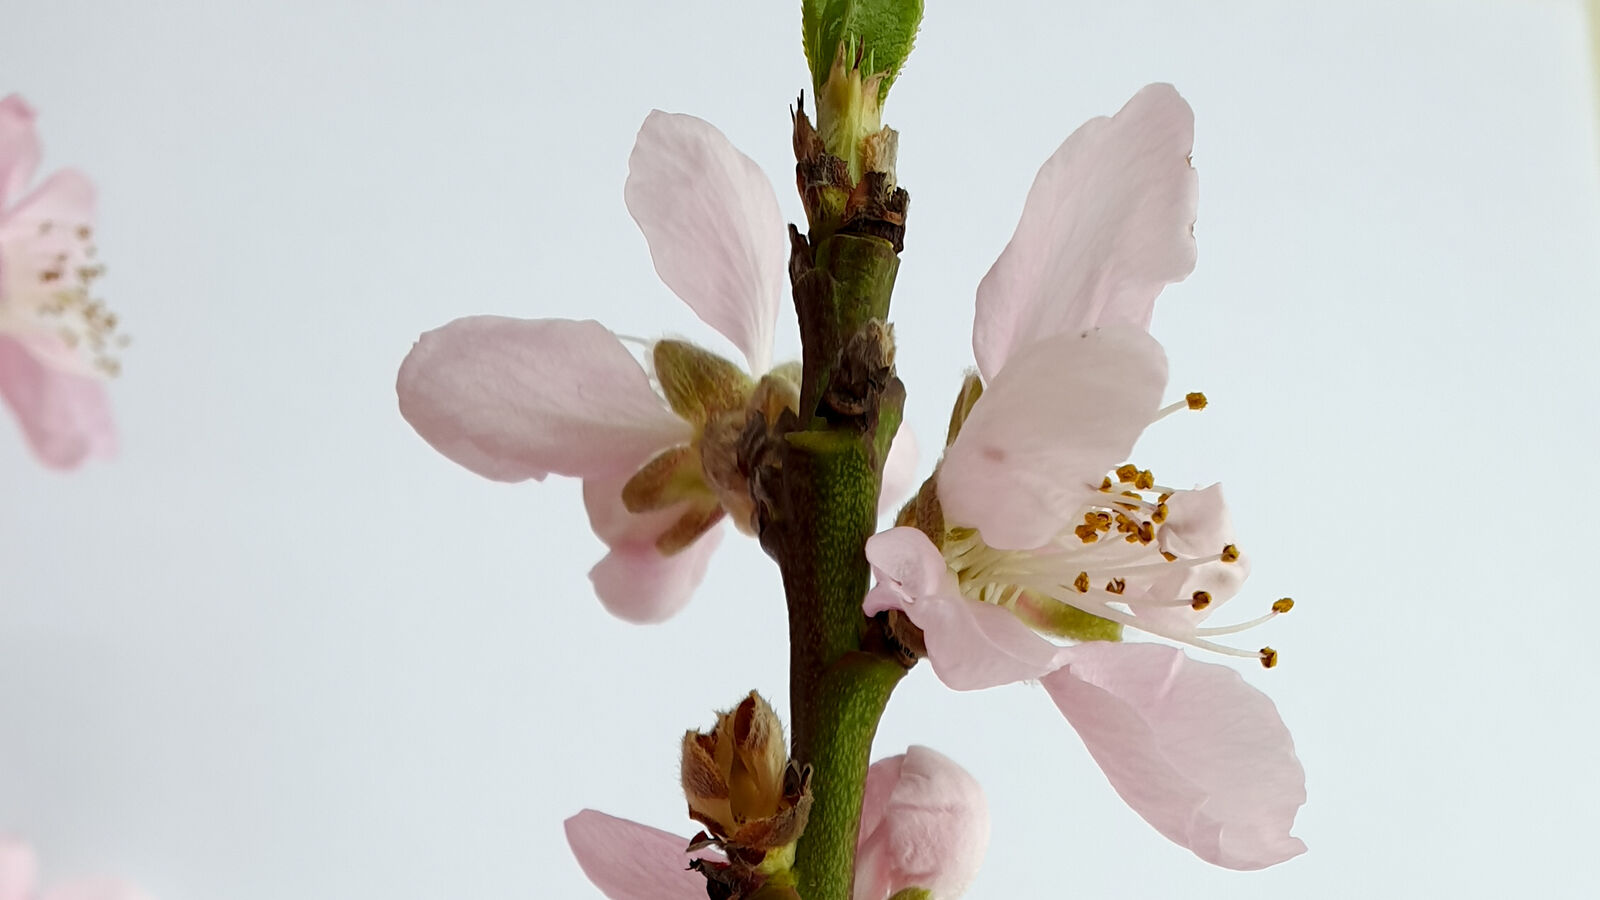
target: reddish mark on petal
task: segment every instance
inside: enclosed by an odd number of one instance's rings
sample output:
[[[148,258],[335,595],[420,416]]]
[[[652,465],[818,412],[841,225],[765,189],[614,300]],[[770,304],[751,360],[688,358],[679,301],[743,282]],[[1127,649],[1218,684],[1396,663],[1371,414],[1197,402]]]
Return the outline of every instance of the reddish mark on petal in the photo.
[[[1004,450],[998,447],[990,446],[985,446],[981,451],[981,455],[986,459],[998,463],[1003,463],[1006,458],[1006,454]]]

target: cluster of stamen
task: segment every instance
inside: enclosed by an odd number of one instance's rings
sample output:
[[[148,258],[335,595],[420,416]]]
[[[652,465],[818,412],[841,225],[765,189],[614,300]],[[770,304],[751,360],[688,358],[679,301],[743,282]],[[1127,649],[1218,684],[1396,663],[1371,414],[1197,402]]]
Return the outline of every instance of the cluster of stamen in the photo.
[[[943,551],[966,596],[1015,610],[1026,597],[1050,599],[1100,618],[1192,646],[1235,657],[1256,658],[1267,668],[1277,665],[1278,653],[1268,646],[1254,651],[1218,644],[1209,639],[1246,630],[1292,610],[1293,600],[1278,599],[1263,616],[1233,625],[1185,628],[1165,616],[1139,615],[1140,609],[1186,606],[1195,611],[1205,610],[1215,602],[1210,591],[1196,590],[1186,596],[1166,597],[1139,590],[1129,593],[1130,578],[1149,586],[1173,571],[1215,563],[1234,564],[1240,560],[1239,548],[1230,542],[1213,554],[1187,559],[1162,549],[1161,535],[1170,515],[1168,502],[1177,489],[1160,485],[1151,471],[1127,463],[1105,478],[1083,508],[1080,522],[1040,549],[1006,552],[988,547],[974,529],[956,528],[947,533]],[[1184,409],[1203,409],[1207,402],[1203,394],[1195,393],[1161,411],[1162,416]]]
[[[121,372],[121,363],[115,354],[129,344],[129,337],[118,333],[118,318],[103,301],[92,294],[94,283],[105,275],[106,267],[95,260],[96,249],[92,242],[93,232],[88,225],[70,226],[45,220],[39,227],[40,237],[48,237],[62,228],[71,228],[69,239],[81,244],[81,260],[66,251],[58,252],[37,271],[36,277],[42,296],[35,301],[35,311],[41,318],[55,322],[57,334],[67,347],[85,354],[95,369],[107,377],[114,377]]]

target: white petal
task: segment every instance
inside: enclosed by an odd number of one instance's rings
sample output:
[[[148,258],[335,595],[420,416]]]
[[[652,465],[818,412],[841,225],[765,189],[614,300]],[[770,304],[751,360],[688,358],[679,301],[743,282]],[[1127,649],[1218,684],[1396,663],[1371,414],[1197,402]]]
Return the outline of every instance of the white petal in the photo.
[[[1110,468],[1126,460],[1139,435],[1155,415],[1167,380],[1166,358],[1160,345],[1144,331],[1132,326],[1114,326],[1083,334],[1060,334],[1032,344],[1012,358],[983,393],[947,454],[938,474],[938,491],[947,524],[977,527],[987,545],[1001,549],[1027,549],[1043,545],[1067,525]]]
[[[628,209],[646,237],[658,275],[699,317],[732,341],[745,354],[752,373],[760,376],[770,368],[774,329],[784,285],[788,256],[787,232],[771,184],[757,164],[735,148],[719,130],[697,117],[653,111],[641,127],[630,160],[624,195]]]
[[[1197,176],[1189,161],[1193,140],[1193,112],[1171,85],[1155,84],[1142,89],[1113,117],[1091,119],[1071,135],[1042,167],[1030,191],[1014,236],[979,286],[973,340],[976,361],[985,378],[993,378],[1011,355],[1030,342],[1055,334],[1123,322],[1148,328],[1154,300],[1166,284],[1182,280],[1193,270],[1196,255],[1193,231],[1198,200]]]

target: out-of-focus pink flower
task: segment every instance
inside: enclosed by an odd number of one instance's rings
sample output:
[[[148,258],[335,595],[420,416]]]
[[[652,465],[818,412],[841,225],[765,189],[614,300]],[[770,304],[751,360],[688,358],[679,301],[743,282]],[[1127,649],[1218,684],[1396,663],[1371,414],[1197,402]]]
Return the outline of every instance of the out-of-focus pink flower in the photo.
[[[921,629],[930,663],[944,683],[960,691],[1040,678],[1122,796],[1161,832],[1211,862],[1234,868],[1260,868],[1302,853],[1305,845],[1288,834],[1304,795],[1304,776],[1288,733],[1270,700],[1225,667],[1191,661],[1170,647],[1117,643],[1126,627],[1226,655],[1276,662],[1275,651],[1237,649],[1212,640],[1260,624],[1293,606],[1281,599],[1260,619],[1208,628],[1204,620],[1238,591],[1249,569],[1235,544],[1220,486],[1184,491],[1157,484],[1152,473],[1123,463],[1146,426],[1172,413],[1205,404],[1200,394],[1161,406],[1167,378],[1166,354],[1145,329],[1161,286],[1185,277],[1194,266],[1195,174],[1190,164],[1193,112],[1170,85],[1142,89],[1114,118],[1093,120],[1073,134],[1047,162],[1033,185],[1015,236],[980,286],[973,347],[986,383],[936,472],[939,544],[918,528],[899,527],[872,537],[866,548],[878,580],[863,606],[868,615],[896,609]]]
[[[149,900],[147,895],[122,881],[101,878],[72,880],[55,885],[41,892],[38,886],[38,865],[35,853],[27,844],[8,838],[0,838],[0,900]]]
[[[930,891],[930,900],[953,900],[963,894],[980,867],[989,839],[989,814],[983,792],[971,775],[941,753],[915,745],[904,754],[882,760],[869,767],[864,794],[853,900],[885,900],[905,888],[916,887]],[[686,838],[592,810],[584,810],[564,823],[569,844],[585,875],[611,900],[705,900],[706,878],[687,869],[690,859],[722,860],[713,850],[688,851]]]
[[[104,380],[118,371],[113,353],[120,347],[116,318],[90,291],[103,270],[93,255],[94,190],[88,179],[74,170],[59,171],[25,194],[40,160],[40,147],[34,125],[35,113],[18,95],[0,98],[0,394],[15,416],[31,449],[45,465],[72,469],[91,456],[106,457],[115,451],[115,434]]]
[[[423,335],[401,366],[397,386],[401,413],[429,444],[470,471],[501,481],[541,480],[550,473],[581,478],[591,525],[611,551],[590,573],[598,596],[610,612],[632,622],[658,622],[681,610],[702,578],[725,515],[746,531],[751,526],[748,487],[732,464],[733,445],[749,413],[773,414],[797,395],[798,365],[772,366],[773,338],[788,260],[787,234],[771,185],[759,168],[711,125],[695,117],[654,112],[645,120],[630,158],[624,201],[647,240],[658,275],[699,317],[734,343],[746,357],[745,369],[683,341],[663,341],[651,346],[651,373],[635,360],[617,336],[596,322],[480,316],[460,319]],[[892,505],[908,490],[915,465],[915,445],[898,439],[885,463],[885,504]]]

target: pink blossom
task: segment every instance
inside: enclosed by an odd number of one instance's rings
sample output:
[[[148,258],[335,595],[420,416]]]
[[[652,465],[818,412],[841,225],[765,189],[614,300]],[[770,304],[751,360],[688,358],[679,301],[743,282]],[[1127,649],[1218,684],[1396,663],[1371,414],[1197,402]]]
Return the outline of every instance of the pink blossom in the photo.
[[[58,884],[41,893],[38,886],[38,866],[35,853],[27,844],[8,838],[0,838],[0,900],[148,900],[147,895],[124,882],[102,878],[78,879]]]
[[[854,900],[883,900],[908,887],[928,889],[932,900],[951,900],[962,895],[980,867],[989,840],[989,818],[986,799],[974,778],[950,759],[928,748],[914,745],[904,754],[881,760],[868,769],[858,845]],[[688,838],[587,809],[567,820],[565,827],[570,847],[586,875],[610,900],[705,900],[705,878],[686,869],[689,859],[722,860],[715,850],[687,851]]]
[[[700,318],[735,344],[745,357],[746,371],[690,344],[653,344],[654,372],[647,372],[614,334],[594,321],[469,316],[422,335],[400,369],[397,386],[401,414],[432,447],[478,475],[501,481],[541,480],[550,473],[581,478],[592,527],[611,552],[589,573],[601,602],[615,615],[633,622],[661,622],[682,608],[702,578],[725,516],[747,531],[751,526],[748,487],[717,458],[731,454],[728,418],[742,426],[747,406],[780,404],[795,380],[795,365],[772,367],[773,338],[789,258],[786,231],[772,187],[758,166],[709,124],[695,117],[653,111],[643,124],[630,159],[624,199],[648,243],[657,274]],[[885,464],[885,502],[892,503],[909,489],[916,449],[900,439]],[[685,380],[703,382],[701,395],[678,387],[677,372],[662,372],[663,348],[683,348]]]
[[[63,169],[24,194],[42,156],[34,125],[35,112],[16,94],[0,100],[0,395],[14,414],[32,451],[45,465],[63,469],[75,467],[90,457],[109,457],[115,450],[115,435],[104,380],[118,370],[112,352],[120,346],[115,318],[89,291],[101,272],[91,243],[94,212],[94,188],[81,173]]]
[[[1033,185],[1015,236],[980,286],[973,345],[986,384],[935,474],[942,516],[937,544],[917,528],[898,527],[869,539],[866,552],[878,579],[863,606],[868,615],[896,609],[922,630],[929,660],[939,678],[958,691],[1039,678],[1125,800],[1165,835],[1219,866],[1259,869],[1302,853],[1305,845],[1287,834],[1305,797],[1303,772],[1273,703],[1226,667],[1191,661],[1170,646],[1116,643],[1126,627],[1216,653],[1276,662],[1275,651],[1238,649],[1215,641],[1289,611],[1284,599],[1258,619],[1216,628],[1203,623],[1241,587],[1249,566],[1236,547],[1220,486],[1184,491],[1157,484],[1152,473],[1123,463],[1146,427],[1173,412],[1204,404],[1199,395],[1161,406],[1167,378],[1166,354],[1145,329],[1161,286],[1185,277],[1194,265],[1195,176],[1191,167],[1192,111],[1169,85],[1142,89],[1114,118],[1093,120],[1073,134],[1047,162]]]

